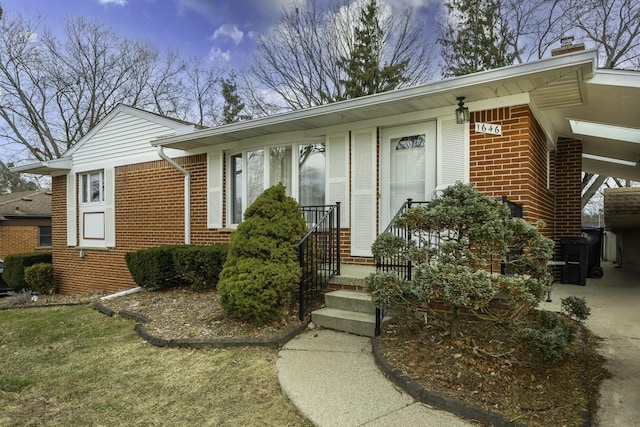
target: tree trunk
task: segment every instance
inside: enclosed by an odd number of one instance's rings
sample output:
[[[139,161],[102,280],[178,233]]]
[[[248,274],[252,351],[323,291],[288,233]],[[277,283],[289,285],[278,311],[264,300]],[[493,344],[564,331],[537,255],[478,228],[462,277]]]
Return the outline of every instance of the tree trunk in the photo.
[[[452,306],[452,316],[450,322],[450,338],[455,340],[458,336],[460,315],[459,312],[459,307],[457,306]]]

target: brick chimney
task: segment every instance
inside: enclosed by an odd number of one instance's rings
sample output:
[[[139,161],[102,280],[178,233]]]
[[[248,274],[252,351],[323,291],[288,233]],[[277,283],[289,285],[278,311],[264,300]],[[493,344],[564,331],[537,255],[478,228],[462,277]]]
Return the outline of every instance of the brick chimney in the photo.
[[[584,43],[580,43],[574,44],[574,36],[565,36],[560,39],[561,46],[558,48],[552,50],[551,53],[552,56],[556,56],[575,52],[585,50],[585,46]]]

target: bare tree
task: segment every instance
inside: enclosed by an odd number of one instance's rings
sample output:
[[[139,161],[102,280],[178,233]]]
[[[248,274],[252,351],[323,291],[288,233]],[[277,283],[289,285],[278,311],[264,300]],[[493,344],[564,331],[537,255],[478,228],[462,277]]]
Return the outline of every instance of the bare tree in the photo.
[[[601,56],[599,65],[603,68],[638,67],[640,58],[640,2],[633,0],[566,0],[566,10],[570,16],[576,30],[583,34],[586,39],[593,41],[600,52]]]
[[[292,7],[283,9],[279,25],[258,40],[253,66],[249,69],[252,76],[262,87],[275,94],[282,100],[284,108],[296,109],[329,103],[344,98],[344,81],[347,77],[345,71],[338,65],[341,58],[349,58],[354,48],[354,29],[358,24],[359,12],[362,8],[361,1],[350,4],[345,0],[334,1],[327,9],[320,9],[321,2],[312,1],[303,6],[301,2],[296,2]],[[421,25],[416,21],[409,9],[396,14],[381,8],[380,20],[385,33],[382,56],[387,64],[391,66],[407,61],[404,74],[406,79],[403,85],[408,86],[427,79],[431,57],[428,53],[429,44],[425,40]]]
[[[5,158],[9,157],[41,161],[60,157],[65,151],[78,141],[117,105],[121,103],[205,125],[214,125],[219,115],[215,108],[222,109],[214,102],[219,93],[218,79],[222,73],[215,68],[207,68],[197,61],[186,62],[175,52],[169,51],[161,55],[156,48],[146,43],[122,37],[101,23],[81,17],[68,19],[60,38],[41,26],[40,19],[30,19],[18,16],[4,16],[0,23],[0,143],[4,149]]]

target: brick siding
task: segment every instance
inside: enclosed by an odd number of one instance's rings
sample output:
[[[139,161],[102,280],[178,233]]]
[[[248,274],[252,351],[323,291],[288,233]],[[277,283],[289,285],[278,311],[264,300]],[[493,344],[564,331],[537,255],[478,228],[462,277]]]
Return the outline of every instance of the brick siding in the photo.
[[[7,255],[23,253],[30,253],[39,250],[39,226],[0,226],[0,259],[4,259]]]

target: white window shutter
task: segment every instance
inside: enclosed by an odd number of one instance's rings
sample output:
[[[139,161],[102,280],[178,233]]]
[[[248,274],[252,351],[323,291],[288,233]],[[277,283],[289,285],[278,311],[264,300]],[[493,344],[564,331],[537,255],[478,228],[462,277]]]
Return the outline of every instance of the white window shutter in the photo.
[[[66,201],[67,219],[66,223],[67,229],[67,246],[77,246],[77,221],[76,208],[77,204],[76,195],[76,174],[72,172],[67,173],[66,188]]]
[[[207,159],[207,220],[208,228],[222,228],[223,190],[223,152],[209,153]]]
[[[327,136],[326,141],[327,169],[326,168],[327,190],[326,203],[331,204],[340,203],[341,228],[348,228],[349,224],[349,200],[348,198],[349,156],[348,133],[340,133]]]
[[[437,185],[440,190],[459,181],[464,182],[469,182],[469,124],[457,124],[455,119],[441,121],[441,134],[438,152],[438,174]]]
[[[366,130],[353,132],[351,161],[353,170],[351,200],[352,209],[351,228],[351,255],[356,256],[372,256],[371,247],[376,235],[376,207],[377,203],[376,192],[376,147],[377,137],[375,129]]]
[[[105,203],[105,245],[108,247],[116,247],[116,232],[115,209],[115,194],[116,190],[115,185],[115,168],[111,167],[112,168],[105,168],[104,173]]]

